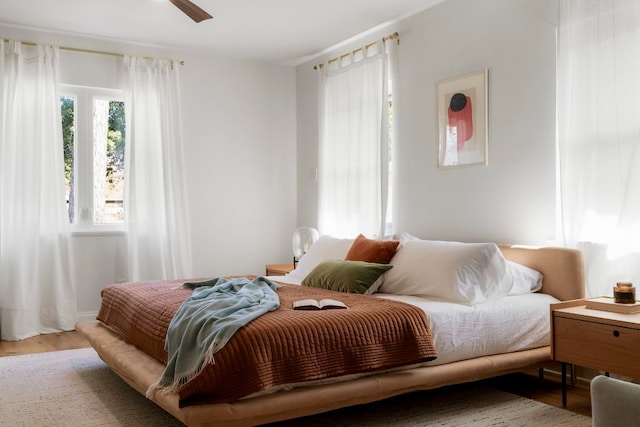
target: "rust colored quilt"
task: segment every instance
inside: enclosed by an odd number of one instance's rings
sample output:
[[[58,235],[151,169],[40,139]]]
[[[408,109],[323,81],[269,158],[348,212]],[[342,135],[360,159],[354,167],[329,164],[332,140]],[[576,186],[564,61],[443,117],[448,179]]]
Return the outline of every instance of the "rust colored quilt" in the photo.
[[[179,390],[180,406],[202,403],[232,402],[248,395],[280,385],[387,369],[433,360],[436,356],[427,317],[423,311],[408,304],[361,295],[342,293],[301,286],[281,284],[277,291],[280,301],[280,309],[261,316],[239,330],[221,351],[215,354],[215,363],[207,365]],[[167,359],[164,343],[168,326],[175,312],[192,291],[180,288],[184,280],[115,284],[104,289],[102,303],[97,319],[124,338],[162,363],[166,363]],[[292,310],[293,301],[310,298],[315,299],[331,298],[343,301],[349,308],[345,310]]]

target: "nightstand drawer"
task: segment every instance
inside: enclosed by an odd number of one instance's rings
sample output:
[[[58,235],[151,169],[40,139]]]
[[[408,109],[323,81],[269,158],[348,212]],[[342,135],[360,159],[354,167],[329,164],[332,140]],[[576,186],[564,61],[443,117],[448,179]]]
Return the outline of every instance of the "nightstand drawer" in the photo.
[[[595,322],[562,317],[554,315],[553,359],[581,366],[629,376],[640,379],[640,366],[636,362],[640,357],[640,330]]]

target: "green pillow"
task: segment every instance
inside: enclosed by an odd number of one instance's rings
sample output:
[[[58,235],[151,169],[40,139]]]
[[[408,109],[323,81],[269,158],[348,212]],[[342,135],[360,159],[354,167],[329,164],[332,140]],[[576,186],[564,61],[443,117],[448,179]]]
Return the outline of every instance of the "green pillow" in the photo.
[[[371,263],[360,261],[332,260],[319,263],[303,280],[301,285],[343,292],[356,293],[370,295],[376,292],[382,282],[382,275],[394,266],[386,264]]]

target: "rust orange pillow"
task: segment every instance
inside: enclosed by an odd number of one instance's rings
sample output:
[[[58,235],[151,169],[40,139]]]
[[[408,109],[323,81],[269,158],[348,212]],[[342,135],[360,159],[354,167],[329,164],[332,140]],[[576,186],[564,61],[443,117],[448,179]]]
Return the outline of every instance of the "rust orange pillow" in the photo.
[[[354,241],[344,260],[355,261],[361,261],[371,263],[388,264],[394,255],[400,242],[393,240],[379,240],[369,239],[360,233]]]

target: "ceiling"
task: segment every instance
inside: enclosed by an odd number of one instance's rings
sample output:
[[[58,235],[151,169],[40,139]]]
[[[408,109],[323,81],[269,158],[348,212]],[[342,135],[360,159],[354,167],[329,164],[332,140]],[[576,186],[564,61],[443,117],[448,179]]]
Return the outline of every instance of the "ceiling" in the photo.
[[[323,0],[319,1],[297,0],[193,0],[215,18],[196,24],[167,0],[0,0],[0,23],[112,39],[123,40],[210,54],[292,65],[304,62],[354,37],[410,16],[444,0]]]

